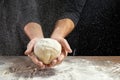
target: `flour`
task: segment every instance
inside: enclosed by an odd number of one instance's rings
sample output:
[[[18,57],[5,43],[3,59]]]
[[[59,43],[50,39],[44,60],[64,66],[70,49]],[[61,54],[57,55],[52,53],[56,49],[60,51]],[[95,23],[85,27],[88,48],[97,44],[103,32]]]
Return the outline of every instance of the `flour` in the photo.
[[[89,61],[82,59],[79,60],[75,59],[68,60],[66,59],[63,63],[59,65],[54,67],[55,68],[46,69],[42,70],[40,69],[35,65],[31,62],[26,61],[24,62],[18,63],[11,65],[12,66],[4,70],[0,70],[0,73],[2,73],[1,77],[0,75],[0,80],[39,80],[37,79],[42,80],[120,80],[120,76],[116,74],[119,73],[120,73],[120,68],[119,64],[114,64],[112,67],[112,64],[108,66],[107,67],[100,65],[96,65],[90,61]],[[106,63],[107,65],[107,62],[105,62]],[[10,77],[13,76],[15,77]],[[110,64],[110,61],[109,63]],[[5,79],[2,79],[3,78]]]

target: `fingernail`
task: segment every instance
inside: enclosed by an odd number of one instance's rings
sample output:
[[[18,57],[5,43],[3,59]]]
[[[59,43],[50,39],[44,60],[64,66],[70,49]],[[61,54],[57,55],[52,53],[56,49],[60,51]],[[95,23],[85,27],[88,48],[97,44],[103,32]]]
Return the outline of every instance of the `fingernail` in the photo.
[[[70,48],[69,53],[72,53],[72,50]]]

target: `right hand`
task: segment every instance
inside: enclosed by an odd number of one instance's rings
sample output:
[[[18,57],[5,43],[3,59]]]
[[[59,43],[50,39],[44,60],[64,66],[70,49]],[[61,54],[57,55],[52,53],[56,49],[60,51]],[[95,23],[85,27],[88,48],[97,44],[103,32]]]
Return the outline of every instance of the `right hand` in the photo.
[[[67,57],[68,53],[72,53],[72,49],[71,49],[69,44],[66,39],[65,39],[62,37],[53,37],[55,38],[51,38],[56,40],[61,44],[62,48],[60,56],[59,56],[50,63],[47,67],[54,67],[54,66],[59,64],[63,62],[62,61],[66,58],[64,57]]]
[[[42,69],[45,69],[45,64],[43,64],[43,62],[39,60],[38,59],[34,54],[33,50],[34,52],[34,46],[37,41],[41,39],[39,38],[35,38],[33,39],[28,43],[27,48],[25,52],[25,56],[26,55],[37,65]]]

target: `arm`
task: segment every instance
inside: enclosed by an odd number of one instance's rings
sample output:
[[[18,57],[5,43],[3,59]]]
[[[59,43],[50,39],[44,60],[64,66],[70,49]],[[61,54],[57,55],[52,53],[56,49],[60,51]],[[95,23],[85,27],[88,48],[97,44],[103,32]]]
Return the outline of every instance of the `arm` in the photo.
[[[30,39],[31,40],[35,38],[43,38],[44,37],[43,34],[41,26],[39,24],[32,22],[30,23],[28,23],[24,28],[24,30],[27,35]]]
[[[62,51],[60,56],[56,59],[52,61],[52,62],[49,66],[51,67],[57,65],[55,64],[60,64],[62,61],[67,55],[67,54],[72,52],[72,51],[66,39],[64,39],[74,28],[75,27],[73,21],[70,19],[66,18],[64,19],[58,20],[56,23],[55,28],[51,36],[51,38],[52,38],[56,40],[60,43],[62,47]]]
[[[27,50],[25,52],[26,56],[27,54],[29,58],[31,58],[32,61],[41,68],[45,68],[45,66],[42,62],[38,60],[36,56],[34,55],[33,51],[34,45],[36,42],[38,40],[42,38],[44,38],[41,26],[38,24],[34,22],[32,22],[28,23],[26,26],[25,24],[24,30],[27,35],[30,39],[30,41],[27,46]]]
[[[51,36],[51,38],[58,37],[58,36],[61,37],[65,38],[74,28],[75,26],[72,20],[70,19],[69,19],[65,18],[67,19],[62,19],[57,21],[55,27],[55,28]]]
[[[20,19],[21,19],[20,23],[25,26],[23,26],[24,31],[26,34],[30,39],[29,44],[28,42],[27,48],[25,52],[26,55],[37,65],[41,68],[44,68],[45,66],[42,62],[37,59],[37,58],[33,53],[34,45],[36,42],[38,40],[44,37],[43,34],[42,30],[41,25],[37,24],[41,22],[40,21],[38,14],[37,5],[35,0],[20,0],[21,4],[20,5],[21,15],[20,13],[21,17]]]
[[[72,51],[68,43],[64,38],[73,30],[75,26],[74,25],[73,21],[70,19],[66,18],[64,19],[58,20],[56,23],[55,28],[51,36],[51,38],[56,39],[59,41],[66,51],[67,52],[71,53]],[[65,40],[65,42],[63,41]]]
[[[72,50],[70,48],[69,43],[68,45],[67,41],[62,40],[70,33],[72,33],[70,32],[74,29],[80,18],[80,13],[81,13],[84,6],[86,2],[86,0],[66,0],[65,12],[64,12],[60,18],[56,23],[55,28],[51,36],[51,38],[57,39],[61,44],[65,51],[66,52],[72,52]]]
[[[67,0],[65,8],[65,11],[60,18],[56,23],[55,28],[51,36],[51,38],[55,39],[61,44],[62,48],[62,52],[61,54],[57,59],[53,60],[51,64],[49,65],[52,66],[53,66],[57,64],[60,64],[62,61],[67,55],[67,54],[72,52],[72,51],[66,39],[64,39],[70,32],[71,34],[71,32],[75,27],[75,26],[79,20],[80,16],[80,14],[84,5],[86,1],[87,0]]]
[[[80,15],[82,11],[83,7],[84,7],[87,0],[66,0],[65,4],[65,8],[64,6],[65,10],[60,17],[60,19],[64,19],[67,18],[72,20],[75,26],[76,26],[76,25],[78,22],[80,18]]]
[[[42,38],[44,38],[41,26],[38,24],[34,22],[32,22],[28,23],[26,26],[25,24],[24,30],[27,36],[29,37],[30,41],[28,44],[27,49],[25,52],[26,55],[31,54],[33,52],[33,48],[36,41]],[[30,45],[30,46],[29,47],[29,45]]]

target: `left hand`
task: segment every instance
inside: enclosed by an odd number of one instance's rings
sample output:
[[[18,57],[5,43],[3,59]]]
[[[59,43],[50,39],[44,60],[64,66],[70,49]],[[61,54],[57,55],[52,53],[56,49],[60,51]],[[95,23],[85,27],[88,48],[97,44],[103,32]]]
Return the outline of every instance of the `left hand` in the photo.
[[[34,48],[35,43],[42,38],[36,38],[32,39],[28,44],[26,52],[25,50],[25,55],[26,55],[38,66],[40,67],[38,68],[45,69],[45,64],[43,64],[43,62],[39,60],[38,59],[34,54],[33,50]]]
[[[61,37],[62,38],[52,38],[58,41],[61,45],[62,46],[62,50],[60,56],[51,62],[48,66],[48,67],[52,67],[56,65],[61,63],[68,54],[68,53],[72,53],[72,49],[71,49],[69,44],[68,44],[67,40]]]

